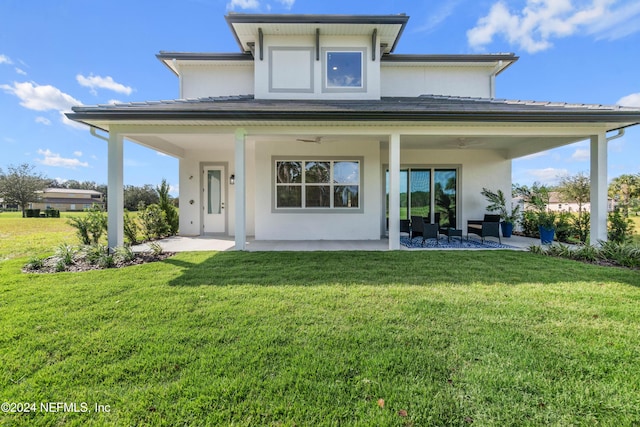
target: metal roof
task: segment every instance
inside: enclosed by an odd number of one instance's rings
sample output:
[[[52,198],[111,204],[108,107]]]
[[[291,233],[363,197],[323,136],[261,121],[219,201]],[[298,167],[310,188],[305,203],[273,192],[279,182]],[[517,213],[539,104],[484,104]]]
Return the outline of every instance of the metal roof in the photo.
[[[321,35],[369,35],[376,29],[381,44],[385,46],[384,54],[393,52],[409,18],[406,14],[390,15],[317,15],[287,14],[253,14],[229,13],[225,18],[242,52],[251,52],[251,46],[257,42],[259,37],[259,31],[263,34],[309,36],[315,35],[318,29]]]
[[[347,122],[362,121],[399,122],[418,121],[473,122],[584,123],[622,123],[622,127],[640,123],[640,109],[627,107],[592,104],[578,104],[464,97],[425,95],[417,97],[385,97],[379,100],[276,100],[256,99],[250,95],[118,104],[73,107],[73,113],[66,114],[69,119],[88,124],[99,121],[166,120],[228,120],[232,121],[249,120],[274,121],[324,121],[328,120]]]

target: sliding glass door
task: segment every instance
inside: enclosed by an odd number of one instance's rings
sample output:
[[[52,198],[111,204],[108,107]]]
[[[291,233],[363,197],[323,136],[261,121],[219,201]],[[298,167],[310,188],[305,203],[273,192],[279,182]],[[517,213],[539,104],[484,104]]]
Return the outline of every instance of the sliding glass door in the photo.
[[[426,167],[422,168],[403,168],[400,172],[400,219],[408,219],[412,216],[423,216],[434,222],[433,213],[439,214],[439,224],[445,226],[456,226],[457,194],[458,169],[432,168]],[[389,173],[387,169],[386,174],[386,217],[389,217],[388,203],[389,199]]]

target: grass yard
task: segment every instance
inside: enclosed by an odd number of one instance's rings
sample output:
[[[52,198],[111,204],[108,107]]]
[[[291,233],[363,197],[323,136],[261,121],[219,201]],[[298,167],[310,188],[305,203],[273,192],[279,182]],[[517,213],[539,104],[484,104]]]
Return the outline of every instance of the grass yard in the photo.
[[[52,252],[60,243],[78,244],[75,234],[75,230],[67,222],[69,217],[85,215],[82,211],[72,213],[62,212],[60,218],[21,218],[21,212],[2,212],[0,216],[0,262],[12,258],[47,254]]]
[[[165,261],[116,270],[34,275],[19,272],[27,257],[0,261],[0,401],[37,404],[33,413],[0,413],[0,426],[163,425],[310,426],[320,425],[407,426],[478,425],[482,426],[561,425],[640,426],[640,271],[601,267],[521,252],[501,251],[397,251],[387,252],[245,253],[182,253]],[[67,402],[67,411],[45,413],[40,405],[49,402]]]

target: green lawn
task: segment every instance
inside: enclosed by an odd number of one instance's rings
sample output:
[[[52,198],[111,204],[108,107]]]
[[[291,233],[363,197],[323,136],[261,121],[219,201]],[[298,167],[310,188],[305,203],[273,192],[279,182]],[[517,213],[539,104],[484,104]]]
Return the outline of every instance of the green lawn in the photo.
[[[337,425],[388,426],[471,425],[492,426],[559,425],[639,426],[640,418],[640,271],[595,266],[523,252],[497,251],[398,251],[394,252],[216,253],[183,253],[162,262],[114,270],[27,276],[19,271],[26,257],[0,261],[0,402],[35,402],[35,414],[0,413],[0,425],[181,425],[294,426]],[[76,403],[77,412],[44,413],[40,405],[47,402]],[[109,412],[95,413],[96,403]]]

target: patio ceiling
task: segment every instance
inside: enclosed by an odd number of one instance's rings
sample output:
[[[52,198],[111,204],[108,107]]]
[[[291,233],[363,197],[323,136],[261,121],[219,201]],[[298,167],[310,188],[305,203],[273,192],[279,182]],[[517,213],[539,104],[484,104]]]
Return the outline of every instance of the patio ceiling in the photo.
[[[505,158],[515,158],[584,140],[589,137],[589,132],[585,131],[581,134],[561,135],[522,135],[486,134],[486,129],[482,133],[470,134],[468,129],[465,133],[454,134],[402,134],[402,129],[397,129],[401,136],[401,150],[483,150],[500,151]],[[364,141],[380,144],[384,150],[388,147],[389,133],[357,133],[359,129],[351,129],[345,133],[327,132],[327,129],[315,128],[316,133],[304,128],[291,131],[276,131],[272,129],[249,129],[247,140],[255,143],[276,142],[326,146]],[[234,128],[229,128],[225,131],[212,133],[205,130],[200,134],[191,127],[188,132],[157,133],[153,131],[149,133],[125,132],[127,139],[161,152],[177,157],[183,157],[186,150],[204,150],[217,144],[231,144],[234,140]]]

